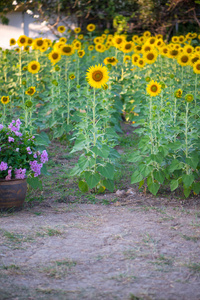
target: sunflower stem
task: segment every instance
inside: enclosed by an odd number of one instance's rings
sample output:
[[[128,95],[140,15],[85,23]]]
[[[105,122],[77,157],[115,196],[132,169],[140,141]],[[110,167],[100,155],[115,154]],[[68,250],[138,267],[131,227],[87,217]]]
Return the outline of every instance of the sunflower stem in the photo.
[[[188,157],[188,116],[189,108],[189,104],[187,101],[186,105],[186,109],[185,120],[185,153],[187,159]],[[186,173],[188,176],[189,172],[189,167],[190,166],[186,165]]]
[[[67,111],[67,125],[69,125],[70,113],[70,80],[68,80],[68,91],[67,96],[68,96]]]
[[[197,74],[196,72],[195,81],[195,95],[194,96],[195,100],[194,98],[195,102],[195,106],[196,108],[196,104],[197,100],[196,102],[197,92]]]

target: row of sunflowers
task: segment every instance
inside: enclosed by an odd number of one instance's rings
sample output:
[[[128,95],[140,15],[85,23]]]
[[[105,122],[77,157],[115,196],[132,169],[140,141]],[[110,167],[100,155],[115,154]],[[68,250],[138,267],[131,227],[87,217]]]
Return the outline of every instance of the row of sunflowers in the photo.
[[[0,120],[2,124],[8,123],[14,116],[23,122],[25,130],[33,134],[42,133],[44,138],[47,128],[51,139],[67,139],[72,146],[72,153],[81,151],[78,162],[71,172],[71,176],[76,176],[79,180],[78,184],[81,191],[86,192],[94,189],[98,192],[103,192],[106,188],[113,192],[115,187],[114,182],[115,172],[120,155],[116,150],[116,146],[119,142],[120,124],[122,118],[132,124],[138,137],[137,150],[126,158],[136,167],[131,178],[131,184],[139,184],[139,189],[147,189],[155,195],[164,187],[170,187],[171,191],[182,190],[187,198],[191,193],[198,194],[200,190],[199,173],[200,164],[199,141],[199,98],[200,48],[199,43],[200,35],[193,33],[173,37],[168,44],[160,34],[153,36],[148,30],[141,35],[111,34],[106,30],[99,36],[95,35],[96,25],[89,24],[85,35],[81,33],[81,28],[77,27],[72,32],[61,26],[57,27],[58,32],[57,39],[53,41],[45,38],[32,39],[23,35],[16,40],[10,39],[11,50],[0,50],[2,68],[0,75],[2,90],[1,100],[3,108]]]

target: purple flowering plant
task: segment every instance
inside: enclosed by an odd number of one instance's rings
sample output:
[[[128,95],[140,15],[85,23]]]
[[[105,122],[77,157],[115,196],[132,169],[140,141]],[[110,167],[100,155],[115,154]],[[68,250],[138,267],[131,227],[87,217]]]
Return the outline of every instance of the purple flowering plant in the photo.
[[[24,179],[27,178],[29,184],[30,184],[35,188],[37,184],[41,186],[41,182],[39,182],[37,177],[42,173],[45,174],[46,170],[44,165],[48,160],[48,152],[44,149],[38,148],[35,136],[30,135],[30,133],[26,131],[21,130],[20,127],[22,124],[20,119],[13,120],[7,127],[0,123],[0,180]],[[34,179],[31,181],[36,183],[32,184],[30,179]]]

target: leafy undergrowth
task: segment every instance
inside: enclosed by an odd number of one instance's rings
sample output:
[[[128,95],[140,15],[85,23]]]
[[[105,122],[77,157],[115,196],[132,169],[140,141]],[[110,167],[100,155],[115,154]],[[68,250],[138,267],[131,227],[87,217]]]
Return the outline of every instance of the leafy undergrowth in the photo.
[[[110,205],[108,204],[124,205],[130,203],[131,199],[140,199],[142,198],[151,199],[152,206],[157,203],[164,204],[174,203],[189,206],[199,205],[199,196],[194,195],[191,197],[186,199],[182,191],[178,189],[172,193],[169,187],[162,186],[157,196],[150,195],[145,186],[138,190],[138,184],[131,184],[131,175],[137,167],[136,164],[128,162],[128,156],[136,150],[138,137],[137,137],[131,124],[126,123],[122,123],[122,128],[123,132],[118,135],[120,136],[119,145],[115,148],[121,155],[116,164],[115,169],[115,177],[114,175],[115,188],[113,193],[106,190],[101,194],[95,194],[93,190],[91,190],[87,193],[83,193],[79,190],[78,185],[79,179],[76,177],[71,178],[70,172],[78,160],[80,152],[70,154],[71,148],[66,140],[53,140],[48,148],[49,157],[48,168],[49,175],[42,178],[43,186],[43,190],[34,190],[29,187],[26,199],[26,205],[31,206],[37,205],[43,201],[47,202],[70,203],[88,203]]]

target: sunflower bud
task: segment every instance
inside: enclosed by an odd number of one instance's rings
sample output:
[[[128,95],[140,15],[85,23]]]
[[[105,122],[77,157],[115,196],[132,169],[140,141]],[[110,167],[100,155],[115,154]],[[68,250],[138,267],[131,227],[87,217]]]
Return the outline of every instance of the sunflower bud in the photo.
[[[195,97],[191,94],[186,94],[185,99],[187,102],[192,102],[194,98]]]

